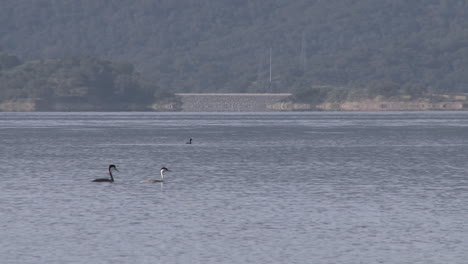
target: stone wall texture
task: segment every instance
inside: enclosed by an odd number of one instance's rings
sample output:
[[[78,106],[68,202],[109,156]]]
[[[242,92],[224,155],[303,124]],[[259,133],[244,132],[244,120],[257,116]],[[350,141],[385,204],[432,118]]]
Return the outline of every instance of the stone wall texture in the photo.
[[[280,110],[273,107],[271,107],[292,95],[288,93],[278,94],[224,94],[218,93],[204,94],[180,93],[175,95],[180,97],[182,104],[182,111],[187,112],[255,112],[278,111]]]

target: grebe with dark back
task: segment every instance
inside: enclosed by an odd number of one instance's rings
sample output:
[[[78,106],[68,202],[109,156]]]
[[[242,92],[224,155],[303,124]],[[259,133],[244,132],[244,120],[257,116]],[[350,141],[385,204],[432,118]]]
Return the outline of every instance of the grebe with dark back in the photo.
[[[114,170],[118,171],[118,170],[115,165],[111,164],[111,166],[110,164],[108,169],[110,177],[111,178],[99,178],[92,181],[93,182],[109,182],[113,183],[114,181],[113,174],[112,176],[112,171]]]

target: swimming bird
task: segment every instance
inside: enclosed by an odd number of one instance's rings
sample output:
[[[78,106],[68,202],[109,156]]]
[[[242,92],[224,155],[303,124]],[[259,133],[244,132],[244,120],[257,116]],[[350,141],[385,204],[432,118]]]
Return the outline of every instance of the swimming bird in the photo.
[[[92,181],[93,182],[109,182],[113,183],[114,181],[113,175],[112,174],[112,170],[114,170],[118,171],[118,170],[115,165],[111,164],[108,169],[109,171],[110,179],[108,178],[99,178]]]
[[[192,139],[191,137],[188,142],[185,143],[187,144],[192,144]]]
[[[159,180],[146,180],[143,182],[151,183],[164,182],[164,172],[168,171],[168,172],[172,171],[165,167],[162,167],[160,171],[161,179]]]

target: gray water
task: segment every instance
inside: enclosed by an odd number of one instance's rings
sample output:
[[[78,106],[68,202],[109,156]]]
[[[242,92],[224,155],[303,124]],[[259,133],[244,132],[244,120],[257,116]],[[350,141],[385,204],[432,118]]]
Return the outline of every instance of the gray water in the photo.
[[[468,263],[468,112],[392,112],[388,113],[280,113],[259,114],[149,113],[0,113],[0,263],[344,263]],[[92,183],[93,178],[107,177],[108,164],[115,164],[121,172],[114,173],[115,183]],[[158,179],[161,166],[166,166],[174,172],[166,174],[165,185],[142,183],[146,179]],[[192,145],[184,144],[191,136],[194,140]]]

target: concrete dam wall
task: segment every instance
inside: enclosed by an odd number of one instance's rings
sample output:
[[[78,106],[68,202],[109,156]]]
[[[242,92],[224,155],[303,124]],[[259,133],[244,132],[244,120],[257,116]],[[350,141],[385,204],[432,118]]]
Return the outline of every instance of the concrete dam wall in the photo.
[[[213,93],[179,93],[175,95],[181,98],[182,106],[182,111],[187,112],[256,112],[279,111],[273,106],[292,95],[288,93],[274,94],[247,94]]]

